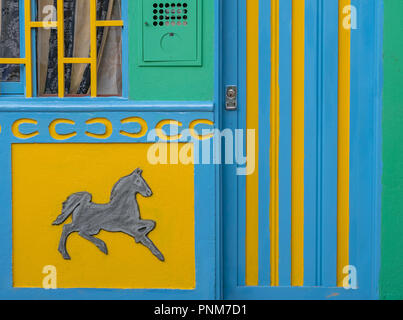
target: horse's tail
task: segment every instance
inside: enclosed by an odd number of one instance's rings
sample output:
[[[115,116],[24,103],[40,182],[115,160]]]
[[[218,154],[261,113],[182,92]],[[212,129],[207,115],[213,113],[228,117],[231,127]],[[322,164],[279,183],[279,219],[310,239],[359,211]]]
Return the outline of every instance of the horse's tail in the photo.
[[[63,223],[85,199],[87,202],[91,201],[92,195],[87,192],[78,192],[80,193],[75,193],[68,197],[66,201],[63,203],[63,207],[62,212],[52,224],[55,225],[59,225]]]

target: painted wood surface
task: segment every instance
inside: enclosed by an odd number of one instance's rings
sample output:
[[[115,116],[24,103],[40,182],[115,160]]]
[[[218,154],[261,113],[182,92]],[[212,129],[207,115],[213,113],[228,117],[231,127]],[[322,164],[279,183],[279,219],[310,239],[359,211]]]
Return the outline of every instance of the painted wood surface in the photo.
[[[403,67],[403,39],[399,35],[403,30],[403,22],[400,14],[403,10],[403,3],[398,0],[389,0],[385,2],[384,31],[384,87],[383,110],[383,150],[382,157],[383,161],[382,196],[382,260],[380,282],[380,295],[382,299],[403,299],[403,259],[402,252],[403,242],[401,233],[403,229],[403,200],[402,195],[403,167],[402,148],[403,134],[402,130],[403,122],[403,96],[402,92],[403,78],[401,71]]]
[[[237,57],[224,50],[224,61],[239,61],[239,76],[237,80],[241,92],[246,89],[246,95],[240,96],[240,109],[237,116],[238,128],[254,129],[257,140],[255,170],[252,175],[231,180],[237,186],[238,208],[224,211],[224,223],[227,229],[225,241],[238,244],[236,249],[225,244],[226,256],[224,278],[225,297],[269,299],[296,298],[306,295],[308,299],[376,298],[377,264],[377,218],[379,214],[376,203],[378,168],[377,151],[379,131],[366,132],[378,119],[379,91],[375,91],[364,100],[364,90],[381,87],[377,77],[367,76],[380,66],[379,43],[377,36],[381,23],[378,17],[381,7],[374,2],[326,1],[317,0],[291,1],[261,0],[257,2],[247,2],[240,0],[238,4],[239,25],[246,24],[246,32],[239,30]],[[347,277],[351,268],[356,268],[358,273],[358,288],[349,291]],[[362,62],[358,58],[364,50],[371,52],[366,61],[374,67],[364,72]],[[357,22],[362,27],[351,30],[348,25],[350,12],[352,16],[351,23]],[[234,125],[234,115],[228,113],[223,116],[232,119],[228,124]],[[361,14],[357,18],[350,5],[354,5]],[[364,172],[357,167],[358,160],[367,168]],[[362,88],[354,87],[363,81],[367,84]],[[357,205],[366,201],[366,208]],[[371,34],[373,41],[367,41]],[[241,16],[246,9],[246,17]]]

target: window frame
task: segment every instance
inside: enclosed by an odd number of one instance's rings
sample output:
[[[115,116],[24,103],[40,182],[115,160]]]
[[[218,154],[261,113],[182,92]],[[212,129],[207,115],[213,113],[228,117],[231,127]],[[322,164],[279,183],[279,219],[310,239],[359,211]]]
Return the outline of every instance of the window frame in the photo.
[[[0,96],[19,96],[24,95],[25,91],[25,65],[19,63],[20,67],[20,81],[0,82]],[[19,23],[20,35],[19,39],[20,43],[20,58],[25,56],[25,40],[24,33],[25,27],[24,10],[24,5],[23,0],[19,0]]]
[[[55,96],[38,96],[38,90],[37,67],[37,52],[36,41],[39,28],[44,27],[36,20],[37,14],[37,0],[19,0],[20,20],[20,58],[14,58],[17,60],[23,60],[14,64],[20,64],[21,71],[20,82],[0,82],[0,99],[14,97],[30,99],[32,98],[41,99],[71,99],[76,100],[100,99],[115,100],[128,99],[128,69],[129,65],[128,60],[128,0],[121,0],[121,20],[104,20],[108,24],[104,27],[121,27],[122,47],[122,96],[108,96],[108,97],[92,95],[72,96],[64,94],[64,88]],[[29,68],[31,74],[28,78],[31,78],[31,85],[28,84],[27,76],[27,68]],[[71,64],[71,59],[78,59],[76,63],[82,63],[83,58],[67,58]],[[27,5],[31,8],[30,12],[26,12]],[[30,21],[28,27],[24,22]],[[89,0],[94,2],[96,8],[96,0]],[[98,58],[95,56],[95,65]],[[100,27],[99,23],[95,28]],[[122,25],[118,25],[121,21]],[[25,37],[29,35],[28,39]],[[58,18],[60,17],[58,12]],[[99,22],[95,20],[95,23]]]

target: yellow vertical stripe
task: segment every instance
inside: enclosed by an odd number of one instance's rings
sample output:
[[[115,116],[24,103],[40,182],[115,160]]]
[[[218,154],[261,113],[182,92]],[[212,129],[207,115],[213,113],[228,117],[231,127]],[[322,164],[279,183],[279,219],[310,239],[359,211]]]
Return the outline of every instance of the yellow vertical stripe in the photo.
[[[25,10],[24,14],[25,26],[25,50],[26,76],[26,97],[28,98],[32,97],[32,45],[31,28],[30,24],[31,20],[31,0],[25,0],[24,5]]]
[[[90,55],[91,61],[91,96],[96,98],[97,94],[97,38],[96,33],[97,29],[96,24],[96,0],[89,0],[91,1],[90,10],[90,25],[91,31],[90,35],[91,47]]]
[[[57,0],[57,32],[58,54],[58,95],[61,99],[65,94],[64,71],[64,7],[63,0]]]
[[[337,253],[337,280],[338,286],[342,286],[344,277],[343,268],[349,264],[349,170],[350,148],[350,43],[351,37],[350,30],[345,28],[343,24],[348,14],[343,14],[343,9],[350,4],[351,0],[339,0],[339,64],[338,121],[338,214],[338,238],[337,242],[338,246]]]
[[[292,235],[291,244],[292,249],[291,264],[292,271],[291,278],[291,284],[294,286],[303,286],[304,266],[303,254],[304,248],[304,70],[305,48],[305,1],[297,0],[293,0],[292,17],[292,229],[291,231]]]
[[[270,119],[271,128],[270,141],[270,198],[270,249],[271,283],[272,286],[279,286],[279,221],[279,126],[280,122],[279,79],[279,0],[272,0],[271,3],[271,86],[271,96]]]
[[[247,129],[255,129],[255,141],[248,141],[248,143],[255,143],[255,151],[257,156],[259,151],[258,144],[259,117],[259,39],[258,35],[259,27],[259,1],[254,0],[252,1],[247,1],[247,109]],[[258,157],[255,155],[255,170],[253,174],[246,176],[246,267],[246,285],[251,286],[258,286],[258,239],[259,235],[258,231],[258,185],[259,181],[258,176]]]

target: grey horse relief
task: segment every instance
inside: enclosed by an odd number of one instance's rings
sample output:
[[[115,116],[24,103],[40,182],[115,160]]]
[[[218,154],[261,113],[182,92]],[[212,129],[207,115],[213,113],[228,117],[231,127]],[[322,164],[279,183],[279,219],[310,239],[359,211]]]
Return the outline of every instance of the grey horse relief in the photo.
[[[63,204],[62,212],[53,223],[53,225],[61,225],[72,214],[72,223],[64,225],[58,249],[65,260],[71,259],[66,248],[67,237],[71,234],[77,231],[80,236],[96,245],[103,253],[108,254],[107,246],[101,239],[94,237],[102,230],[110,232],[122,232],[134,238],[136,242],[144,245],[161,261],[165,260],[163,255],[154,244],[147,236],[156,226],[156,222],[151,220],[141,220],[139,208],[136,198],[138,193],[145,197],[152,197],[152,191],[143,178],[141,169],[136,169],[133,173],[120,179],[114,186],[111,193],[109,204],[96,204],[92,202],[92,195],[87,192],[80,192],[70,195]]]

